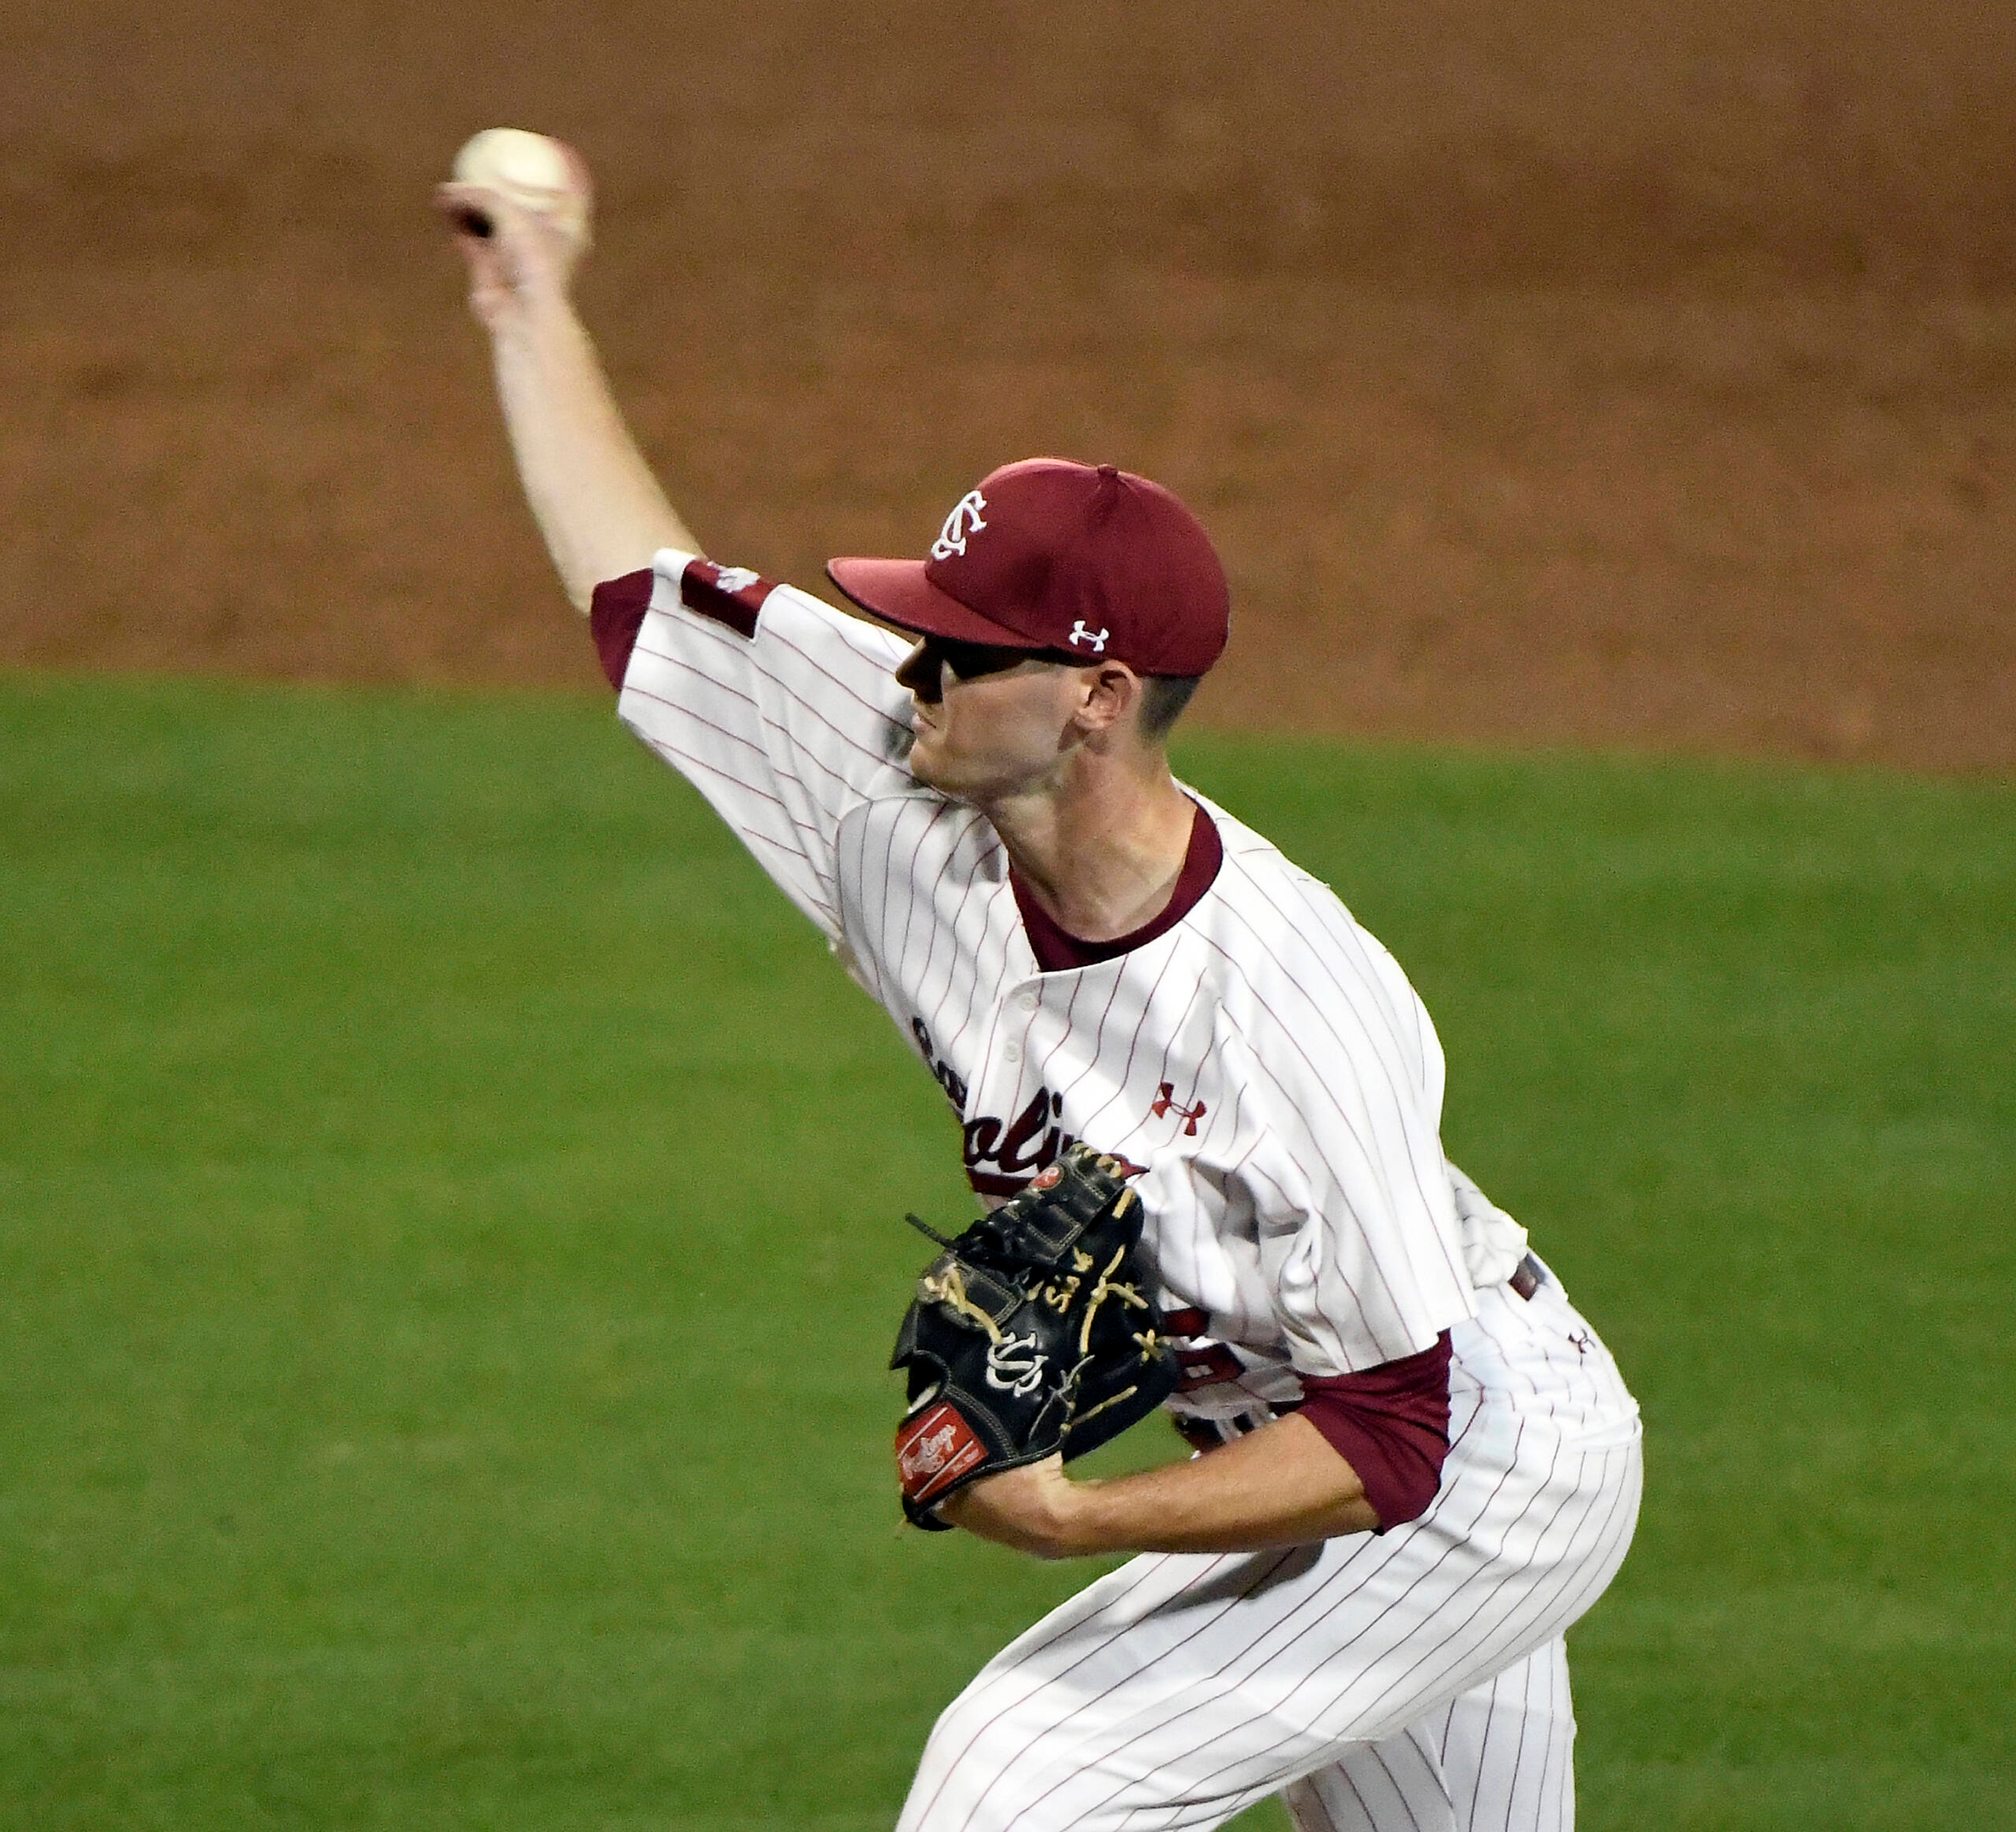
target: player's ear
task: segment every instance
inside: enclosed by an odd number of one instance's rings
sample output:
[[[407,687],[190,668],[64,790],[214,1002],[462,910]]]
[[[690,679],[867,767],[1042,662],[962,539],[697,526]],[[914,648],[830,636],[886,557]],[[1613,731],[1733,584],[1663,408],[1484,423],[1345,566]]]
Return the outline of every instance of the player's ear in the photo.
[[[1089,734],[1131,729],[1141,701],[1143,683],[1124,662],[1109,662],[1081,672],[1083,688],[1078,721]]]

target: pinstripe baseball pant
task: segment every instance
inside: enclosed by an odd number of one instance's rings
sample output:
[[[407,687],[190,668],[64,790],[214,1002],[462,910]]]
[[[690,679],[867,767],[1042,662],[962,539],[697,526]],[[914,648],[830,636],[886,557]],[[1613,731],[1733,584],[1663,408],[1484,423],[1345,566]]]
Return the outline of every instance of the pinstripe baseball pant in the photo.
[[[1387,1533],[1255,1555],[1141,1556],[1100,1579],[1003,1650],[941,1716],[928,1743],[898,1832],[1148,1832],[1212,1827],[1264,1796],[1282,1790],[1303,1832],[1454,1832],[1460,1827],[1554,1832],[1572,1824],[1572,1738],[1563,1632],[1600,1595],[1622,1561],[1635,1522],[1642,1480],[1637,1410],[1606,1351],[1550,1276],[1529,1302],[1502,1287],[1479,1294],[1480,1316],[1454,1331],[1450,1449],[1438,1498],[1421,1520]]]

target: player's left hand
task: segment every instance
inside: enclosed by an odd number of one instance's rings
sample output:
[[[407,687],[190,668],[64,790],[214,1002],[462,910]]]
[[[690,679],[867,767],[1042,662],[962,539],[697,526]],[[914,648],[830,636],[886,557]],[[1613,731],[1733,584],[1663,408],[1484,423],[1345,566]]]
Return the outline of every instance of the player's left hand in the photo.
[[[1069,1557],[1084,1550],[1073,1542],[1070,1530],[1080,1489],[1064,1472],[1062,1455],[980,1479],[948,1498],[937,1510],[940,1517],[980,1537],[1047,1560]]]

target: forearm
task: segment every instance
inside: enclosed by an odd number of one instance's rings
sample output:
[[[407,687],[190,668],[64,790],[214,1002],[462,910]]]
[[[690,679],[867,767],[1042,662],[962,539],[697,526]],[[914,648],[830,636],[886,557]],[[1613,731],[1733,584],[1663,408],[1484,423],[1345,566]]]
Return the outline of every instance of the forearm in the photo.
[[[1352,1467],[1307,1421],[1290,1416],[1200,1457],[1114,1480],[1074,1484],[1078,1500],[1071,1522],[1076,1551],[1203,1552],[1249,1550],[1310,1543],[1341,1533],[1371,1530],[1380,1524]]]
[[[667,500],[621,416],[589,337],[567,300],[548,297],[492,332],[500,401],[528,501],[571,601],[585,613],[596,584],[639,569],[662,547],[698,552],[699,545]]]
[[[1073,1482],[1052,1464],[1008,1473],[954,1497],[941,1511],[957,1524],[1040,1556],[1062,1557],[1112,1552],[1211,1552],[1257,1550],[1314,1542],[1343,1533],[1375,1530],[1380,1523],[1353,1468],[1309,1421],[1292,1415],[1193,1460],[1107,1481]],[[1020,1495],[987,1495],[997,1483],[1022,1489]]]

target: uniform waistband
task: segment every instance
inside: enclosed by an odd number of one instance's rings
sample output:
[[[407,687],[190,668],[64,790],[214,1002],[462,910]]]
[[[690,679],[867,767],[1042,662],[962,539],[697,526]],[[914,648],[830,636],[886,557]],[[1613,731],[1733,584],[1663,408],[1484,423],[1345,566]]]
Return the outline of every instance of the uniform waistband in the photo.
[[[1297,1403],[1272,1405],[1256,1400],[1252,1412],[1231,1417],[1209,1418],[1172,1415],[1172,1421],[1179,1433],[1196,1449],[1207,1451],[1242,1437],[1261,1425],[1299,1409]],[[1524,1302],[1530,1302],[1550,1276],[1537,1256],[1528,1252],[1504,1284]]]

